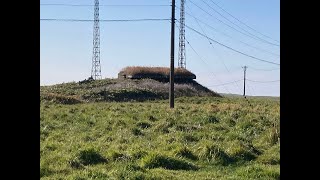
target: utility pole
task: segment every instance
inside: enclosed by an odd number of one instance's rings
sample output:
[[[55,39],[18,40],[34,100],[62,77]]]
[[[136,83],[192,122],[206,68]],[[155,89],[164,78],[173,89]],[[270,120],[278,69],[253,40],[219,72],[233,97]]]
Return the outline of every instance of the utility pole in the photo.
[[[93,50],[92,63],[91,78],[95,79],[101,79],[101,74],[100,55],[100,36],[99,17],[99,0],[95,0],[94,11],[94,20],[93,39]]]
[[[244,71],[244,90],[243,95],[246,99],[245,89],[246,85],[245,87],[246,77],[246,69],[249,67],[245,66],[243,67]]]
[[[175,0],[172,0],[172,10],[171,27],[171,48],[170,65],[170,89],[169,94],[170,108],[174,108],[174,37],[175,31],[174,33],[175,23]]]
[[[179,49],[178,66],[180,68],[182,68],[186,69],[186,57],[185,40],[185,4],[186,0],[181,0],[180,11],[180,21],[179,38]]]

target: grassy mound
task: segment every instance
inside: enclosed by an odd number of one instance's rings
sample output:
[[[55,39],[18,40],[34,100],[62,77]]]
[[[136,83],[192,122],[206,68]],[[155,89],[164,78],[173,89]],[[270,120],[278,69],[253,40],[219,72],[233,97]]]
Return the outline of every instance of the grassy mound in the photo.
[[[102,80],[91,81],[86,83],[75,83],[77,82],[59,84],[50,86],[40,86],[40,92],[41,100],[54,101],[52,102],[63,104],[74,104],[84,102],[88,102],[113,101],[120,102],[137,101],[139,102],[151,100],[168,99],[169,95],[168,91],[170,86],[169,83],[161,82],[155,80],[149,79],[134,80],[128,79],[104,79]],[[175,97],[188,97],[197,96],[204,97],[206,96],[221,97],[220,95],[212,91],[193,80],[187,83],[175,83]]]

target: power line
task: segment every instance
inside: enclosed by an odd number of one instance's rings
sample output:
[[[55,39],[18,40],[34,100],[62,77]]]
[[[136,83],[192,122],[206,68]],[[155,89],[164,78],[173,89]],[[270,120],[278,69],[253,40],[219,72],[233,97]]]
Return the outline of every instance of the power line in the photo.
[[[248,83],[247,86],[250,88],[248,88],[250,92],[250,94],[251,96],[256,95],[254,88]]]
[[[202,27],[198,21],[197,18],[194,18],[198,25],[199,26],[206,37],[208,41],[212,48],[213,49],[215,49],[212,44],[210,40]],[[223,64],[225,69],[226,69],[229,74],[230,72],[223,60],[218,54],[216,50],[216,55],[219,56],[218,58],[222,63]],[[238,90],[241,91],[238,84],[236,83]],[[190,7],[189,9],[188,5],[187,4],[187,7],[192,14]]]
[[[111,20],[100,20],[100,22],[132,22],[137,21],[135,22],[140,21],[167,21],[171,19],[119,19],[115,20],[117,19],[113,19]],[[85,19],[87,20],[81,19],[53,19],[43,18],[39,20],[42,21],[57,21],[74,22],[92,22],[95,20],[91,20]]]
[[[203,33],[206,37],[209,43],[211,44],[212,48],[214,48],[212,45],[212,44],[207,35],[204,31],[204,30],[201,25],[200,25],[198,20],[196,20],[198,19],[194,17],[194,16],[192,16],[195,20],[202,31]],[[191,13],[192,14],[191,10],[187,4],[187,7]]]
[[[213,87],[226,85],[236,83],[240,81],[243,81],[241,80],[238,80],[234,81],[226,83],[214,85],[208,86],[206,87]]]
[[[271,71],[280,70],[280,68],[272,69],[260,69],[254,68],[250,66],[250,70],[251,69],[258,71]]]
[[[212,17],[216,19],[223,24],[236,31],[244,35],[254,39],[257,40],[258,40],[265,43],[271,44],[277,46],[281,46],[276,44],[275,44],[268,42],[264,41],[266,40],[261,40],[261,38],[257,38],[249,35],[241,31],[240,31],[232,26],[231,26],[223,21],[217,18],[202,8],[190,0],[189,0],[190,2],[206,13]]]
[[[222,17],[232,24],[234,25],[245,32],[251,35],[252,36],[253,36],[261,40],[262,41],[263,41],[269,44],[279,46],[278,44],[275,44],[261,38],[255,35],[244,29],[230,20],[219,12],[212,7],[206,2],[204,0],[200,0],[204,3],[210,8],[217,13]]]
[[[251,88],[250,90],[248,84],[247,87],[248,87],[246,92],[246,96],[253,96],[253,92],[252,94]]]
[[[217,29],[206,23],[202,21],[198,18],[187,12],[186,13],[186,14],[195,19],[199,22],[203,24],[217,32],[233,40],[235,40],[247,46],[255,49],[262,52],[267,53],[274,56],[280,57],[280,55],[269,51],[262,48],[261,48],[254,46],[251,45],[247,43],[240,40],[238,40],[231,36],[227,34],[222,31],[220,31]],[[190,8],[189,9],[190,11]]]
[[[199,58],[206,66],[209,70],[209,66],[206,62],[206,60],[205,62],[202,58],[193,47],[187,39],[186,40],[187,42],[190,47]],[[213,75],[214,76],[215,76],[217,80],[221,83],[221,82],[217,77],[212,71],[210,71]],[[224,86],[223,86],[226,91],[231,94],[231,92]]]
[[[221,43],[209,37],[208,37],[210,40],[214,42],[231,50],[243,55],[259,61],[272,64],[276,65],[280,65],[281,64],[277,63],[269,61],[259,58],[256,57],[245,53],[240,51],[228,46]],[[186,26],[186,27],[195,32],[204,37],[206,37],[205,35],[196,30],[192,28],[187,25]]]
[[[280,43],[279,41],[272,38],[268,36],[263,34],[249,26],[245,23],[241,21],[230,13],[228,12],[212,0],[209,0],[219,8],[235,19],[239,22],[247,27],[252,30],[258,33],[263,36],[273,40],[279,43]]]
[[[280,80],[266,81],[260,81],[245,79],[251,82],[262,83],[268,83],[279,82]]]
[[[113,4],[115,5],[99,5],[99,7],[167,7],[172,5],[141,5],[143,4],[138,5],[128,4],[121,5],[117,4],[119,5]],[[93,6],[95,5],[83,4],[39,4],[42,6],[62,6],[79,7],[88,7]]]

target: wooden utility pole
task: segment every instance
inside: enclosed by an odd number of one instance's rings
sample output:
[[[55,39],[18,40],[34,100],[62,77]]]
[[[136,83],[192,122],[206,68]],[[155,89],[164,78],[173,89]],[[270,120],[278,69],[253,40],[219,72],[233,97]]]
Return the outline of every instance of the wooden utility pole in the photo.
[[[244,90],[243,95],[246,99],[245,88],[246,76],[246,72],[247,66],[245,66],[243,67],[244,71]]]
[[[171,48],[170,65],[170,89],[169,94],[170,108],[174,108],[174,46],[175,24],[175,0],[172,0],[172,10],[171,27]]]

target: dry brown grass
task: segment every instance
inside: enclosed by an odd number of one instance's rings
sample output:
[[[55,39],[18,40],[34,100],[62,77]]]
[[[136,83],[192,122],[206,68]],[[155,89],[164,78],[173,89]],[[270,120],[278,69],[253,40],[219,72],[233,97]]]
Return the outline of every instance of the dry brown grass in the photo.
[[[134,76],[135,75],[158,75],[169,76],[170,72],[170,68],[164,67],[152,67],[134,66],[129,66],[131,67],[126,67],[121,70],[121,72],[125,73],[125,74]],[[175,68],[174,73],[176,74],[174,75],[187,76],[193,76],[194,74],[187,70],[182,68]]]

